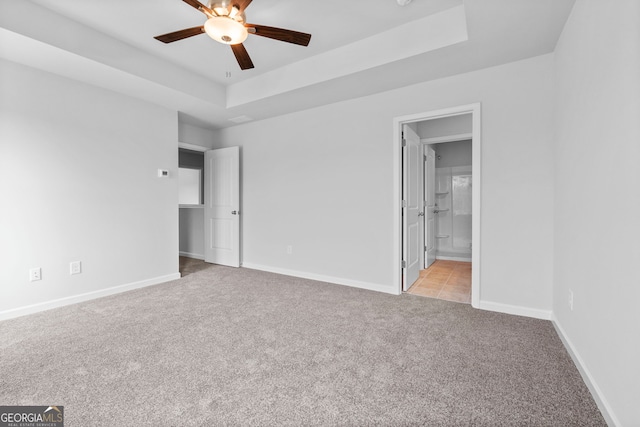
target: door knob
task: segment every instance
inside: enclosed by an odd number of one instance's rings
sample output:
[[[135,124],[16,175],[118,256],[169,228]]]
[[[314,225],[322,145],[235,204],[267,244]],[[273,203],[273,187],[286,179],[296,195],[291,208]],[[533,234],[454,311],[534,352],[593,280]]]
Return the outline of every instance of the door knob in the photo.
[[[424,212],[420,212],[419,211],[418,216],[423,216],[426,214]]]
[[[238,211],[234,210],[230,213],[233,215],[238,215]]]

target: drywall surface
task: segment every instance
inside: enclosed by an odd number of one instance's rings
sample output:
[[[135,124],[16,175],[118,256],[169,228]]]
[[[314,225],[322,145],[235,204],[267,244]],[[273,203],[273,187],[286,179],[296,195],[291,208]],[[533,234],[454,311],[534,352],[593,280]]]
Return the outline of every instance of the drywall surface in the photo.
[[[94,294],[119,286],[163,281],[178,275],[177,113],[163,108],[108,91],[6,61],[0,61],[0,192],[2,199],[0,214],[0,313],[86,294]],[[29,268],[42,268],[42,281],[29,282]],[[71,261],[82,261],[82,274],[70,275]],[[169,178],[158,178],[158,168],[170,170]]]
[[[472,115],[467,114],[448,117],[445,117],[427,121],[419,122],[417,132],[420,138],[430,138],[466,134],[470,134],[472,131]]]
[[[470,139],[465,141],[459,141],[444,143],[432,144],[431,147],[435,150],[436,156],[435,164],[437,168],[444,167],[469,166],[472,165],[472,143]]]
[[[578,0],[559,41],[555,55],[556,69],[556,141],[554,155],[556,160],[554,301],[553,310],[557,320],[592,381],[599,390],[611,415],[610,425],[640,426],[640,368],[640,340],[638,330],[640,311],[637,306],[640,299],[640,245],[640,167],[640,18],[640,2],[629,0],[607,2]],[[569,292],[573,292],[573,311],[569,306]]]
[[[179,120],[178,125],[178,136],[179,142],[190,144],[207,148],[211,148],[216,138],[216,131],[199,127]]]
[[[180,255],[186,256],[199,259],[204,259],[204,207],[190,208],[181,207],[179,211],[179,247]]]
[[[553,57],[549,54],[531,59],[421,84],[222,130],[218,146],[242,145],[242,227],[243,263],[290,271],[335,277],[371,284],[373,288],[397,293],[393,269],[400,261],[393,254],[394,241],[400,226],[393,219],[399,202],[394,199],[393,118],[478,102],[482,102],[482,193],[481,300],[500,304],[546,311],[551,309],[553,203],[552,122]]]

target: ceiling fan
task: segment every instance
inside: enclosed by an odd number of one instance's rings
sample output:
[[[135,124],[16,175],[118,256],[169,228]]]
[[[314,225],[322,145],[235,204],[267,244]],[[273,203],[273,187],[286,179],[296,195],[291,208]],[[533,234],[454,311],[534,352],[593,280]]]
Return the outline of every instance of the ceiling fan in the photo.
[[[205,33],[218,42],[230,45],[239,65],[242,70],[254,68],[251,58],[242,43],[251,34],[304,46],[309,45],[311,34],[261,25],[246,23],[244,11],[253,0],[241,0],[221,1],[209,0],[208,7],[196,0],[182,0],[186,3],[205,14],[208,18],[204,25],[153,37],[163,43],[170,43],[200,34]]]

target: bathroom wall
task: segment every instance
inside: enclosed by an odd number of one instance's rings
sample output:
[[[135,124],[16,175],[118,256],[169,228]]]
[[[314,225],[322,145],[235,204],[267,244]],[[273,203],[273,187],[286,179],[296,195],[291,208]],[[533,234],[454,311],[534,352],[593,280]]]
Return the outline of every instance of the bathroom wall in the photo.
[[[437,249],[436,258],[441,259],[450,259],[458,261],[471,261],[472,227],[472,170],[470,166],[459,166],[436,168],[436,201],[438,213],[436,215],[436,241]]]
[[[430,144],[436,155],[436,202],[440,211],[436,216],[436,234],[437,258],[461,261],[471,261],[472,230],[472,199],[471,192],[472,170],[472,140],[465,140],[443,143]],[[433,120],[434,125],[431,130],[436,129],[440,133],[446,133],[450,135],[464,130],[462,126],[470,115],[452,117],[457,121],[446,122],[449,118]],[[459,125],[455,130],[452,125]],[[426,130],[428,126],[422,126]]]
[[[464,141],[459,141],[435,144],[431,144],[431,146],[434,150],[436,154],[436,163],[435,161],[436,168],[446,167],[467,166],[472,165],[472,140],[466,140]]]

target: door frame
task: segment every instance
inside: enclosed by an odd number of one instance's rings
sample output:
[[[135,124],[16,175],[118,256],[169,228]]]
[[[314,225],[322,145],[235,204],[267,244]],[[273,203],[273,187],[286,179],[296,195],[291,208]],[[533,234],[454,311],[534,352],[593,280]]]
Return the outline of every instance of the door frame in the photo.
[[[402,206],[402,125],[417,122],[472,113],[472,178],[473,182],[472,195],[472,271],[471,304],[474,308],[479,308],[480,302],[481,285],[480,281],[481,261],[480,253],[481,245],[481,112],[481,103],[475,103],[397,117],[393,119],[393,200],[393,271],[396,291],[398,295],[402,293],[402,243],[403,229]]]

